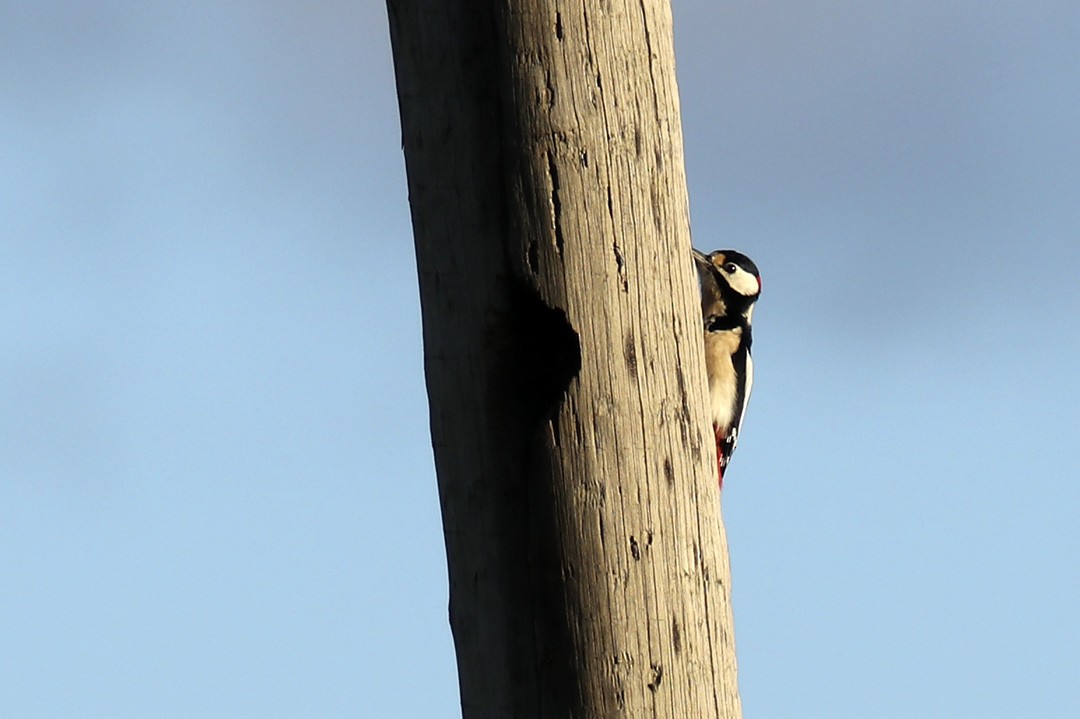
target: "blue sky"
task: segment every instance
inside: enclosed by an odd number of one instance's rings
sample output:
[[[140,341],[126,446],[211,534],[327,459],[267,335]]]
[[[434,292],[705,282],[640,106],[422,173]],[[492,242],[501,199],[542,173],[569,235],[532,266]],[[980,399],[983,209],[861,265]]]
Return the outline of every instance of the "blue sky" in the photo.
[[[458,717],[445,571],[423,387],[418,298],[384,6],[380,2],[82,3],[0,3],[0,318],[0,715],[26,717]],[[1080,288],[1080,6],[1061,2],[685,2],[675,3],[677,50],[695,241],[700,248],[738,247],[763,269],[765,294],[756,313],[756,392],[725,490],[742,692],[746,717],[1073,717],[1080,713],[1080,442]]]

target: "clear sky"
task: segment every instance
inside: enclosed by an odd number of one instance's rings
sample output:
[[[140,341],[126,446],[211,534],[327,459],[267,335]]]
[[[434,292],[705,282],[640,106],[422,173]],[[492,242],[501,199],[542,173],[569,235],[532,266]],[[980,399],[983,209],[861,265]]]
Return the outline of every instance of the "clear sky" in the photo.
[[[416,280],[384,5],[380,2],[36,2],[0,2],[0,717],[459,717],[441,534],[427,422]],[[724,508],[731,548],[741,689],[747,718],[1080,717],[1080,5],[1070,2],[725,2],[677,0],[676,41],[696,245],[741,248],[763,268],[765,294],[755,315],[756,391],[725,489]]]

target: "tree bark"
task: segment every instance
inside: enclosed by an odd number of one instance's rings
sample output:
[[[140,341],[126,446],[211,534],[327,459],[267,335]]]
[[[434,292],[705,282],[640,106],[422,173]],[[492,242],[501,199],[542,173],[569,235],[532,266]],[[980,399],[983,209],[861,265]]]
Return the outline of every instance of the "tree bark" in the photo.
[[[728,563],[706,404],[700,317],[690,241],[669,0],[388,0],[420,284],[430,417],[448,557],[451,613],[464,717],[739,717]]]

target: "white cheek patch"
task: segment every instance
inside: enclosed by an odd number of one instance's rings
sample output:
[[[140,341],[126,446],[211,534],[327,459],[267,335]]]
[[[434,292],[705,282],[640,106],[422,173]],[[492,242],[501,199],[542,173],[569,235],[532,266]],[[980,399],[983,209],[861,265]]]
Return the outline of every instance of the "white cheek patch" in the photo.
[[[749,272],[738,266],[734,273],[727,276],[729,284],[733,290],[742,295],[747,296],[754,296],[758,294],[760,290],[760,284],[758,278]]]

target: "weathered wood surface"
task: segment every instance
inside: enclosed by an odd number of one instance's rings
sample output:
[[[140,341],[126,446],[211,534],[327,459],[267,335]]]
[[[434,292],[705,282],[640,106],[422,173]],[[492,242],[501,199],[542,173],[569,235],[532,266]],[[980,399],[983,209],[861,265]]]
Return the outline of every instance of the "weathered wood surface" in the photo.
[[[708,425],[698,302],[692,262],[669,0],[595,1],[388,0],[421,291],[427,382],[450,577],[450,616],[457,652],[464,717],[739,717],[728,563]]]

